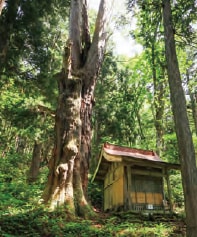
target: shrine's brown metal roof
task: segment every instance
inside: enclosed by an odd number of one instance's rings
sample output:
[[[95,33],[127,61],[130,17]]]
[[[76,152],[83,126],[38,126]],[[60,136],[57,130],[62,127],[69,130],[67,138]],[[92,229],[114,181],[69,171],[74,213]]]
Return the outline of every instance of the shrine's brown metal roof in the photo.
[[[105,143],[103,146],[103,150],[108,154],[118,156],[124,156],[136,158],[148,160],[162,162],[162,161],[159,157],[154,151],[150,150],[146,150],[134,148],[125,147],[116,145],[108,144],[110,143]]]
[[[178,164],[174,164],[163,161],[154,151],[135,148],[131,148],[122,146],[114,145],[109,143],[105,143],[102,147],[96,169],[94,173],[92,181],[95,179],[102,180],[103,180],[111,162],[125,162],[129,164],[133,164],[140,165],[146,167],[146,166],[158,168],[163,169],[163,168],[168,169],[180,169],[180,165]]]

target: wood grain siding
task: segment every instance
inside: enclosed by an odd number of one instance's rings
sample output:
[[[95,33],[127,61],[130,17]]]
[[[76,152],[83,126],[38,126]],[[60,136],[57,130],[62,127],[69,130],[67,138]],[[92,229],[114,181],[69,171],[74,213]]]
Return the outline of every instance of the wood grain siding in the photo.
[[[106,176],[104,182],[104,210],[113,209],[115,209],[115,211],[118,207],[123,206],[124,201],[123,198],[123,174],[123,165],[115,163],[110,166],[109,171]]]

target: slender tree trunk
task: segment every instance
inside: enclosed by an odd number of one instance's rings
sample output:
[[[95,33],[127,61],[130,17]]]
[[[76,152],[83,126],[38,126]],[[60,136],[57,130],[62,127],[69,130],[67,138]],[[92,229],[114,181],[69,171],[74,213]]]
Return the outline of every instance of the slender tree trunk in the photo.
[[[51,155],[52,147],[53,143],[52,145],[52,139],[50,138],[43,144],[42,151],[43,154],[41,162],[41,167],[44,166],[48,165],[50,159],[52,154]]]
[[[197,137],[197,92],[192,93],[194,92],[192,92],[190,87],[189,84],[189,74],[188,69],[186,73],[187,78],[187,82],[189,90],[189,94],[191,102],[192,115],[194,123],[195,131]]]
[[[2,71],[7,59],[7,54],[9,49],[10,39],[12,33],[14,22],[15,22],[18,10],[18,8],[20,0],[13,0],[11,1],[7,1],[7,12],[5,18],[3,19],[0,18],[0,25],[1,23],[0,32],[0,72]]]
[[[196,136],[197,136],[197,92],[194,93],[190,92],[190,98],[191,102],[192,114],[194,123]]]
[[[101,0],[95,28],[94,36],[91,44],[90,38],[87,14],[87,5],[86,0],[71,0],[69,39],[64,51],[63,64],[63,70],[58,76],[58,83],[59,93],[55,124],[55,138],[54,153],[49,165],[50,171],[47,184],[43,196],[44,201],[54,208],[59,205],[63,205],[68,207],[67,211],[72,214],[76,213],[85,217],[92,214],[92,210],[88,204],[85,193],[86,194],[88,178],[89,160],[91,152],[91,118],[93,102],[93,97],[96,80],[103,61],[107,35],[105,30],[107,17],[106,8],[106,0]]]
[[[156,67],[157,69],[156,60],[156,54],[155,50],[157,38],[159,24],[160,24],[162,16],[159,13],[159,18],[157,19],[156,26],[155,28],[153,37],[151,41],[151,57],[152,71],[154,90],[154,103],[155,115],[154,115],[156,134],[156,150],[158,155],[161,155],[161,152],[163,148],[163,138],[164,130],[162,120],[163,120],[164,108],[164,84],[163,77],[161,80],[161,75],[159,76],[158,77],[157,72]],[[164,71],[164,69],[163,65],[160,65],[161,69],[159,70]]]
[[[5,2],[5,0],[0,0],[0,15],[1,15]]]
[[[17,136],[16,138],[15,149],[16,147],[16,152],[22,154],[26,153],[25,152],[25,149],[27,144],[26,143],[26,138],[21,136]]]
[[[156,150],[158,155],[161,155],[162,147],[163,149],[163,136],[164,132],[162,120],[163,120],[164,108],[164,81],[159,79],[157,76],[156,69],[155,56],[156,58],[155,51],[155,45],[153,41],[152,44],[152,70],[154,89],[154,97],[155,119],[156,138]],[[155,34],[155,38],[156,40],[156,36]]]
[[[33,151],[31,164],[27,179],[29,183],[34,182],[37,180],[39,172],[40,165],[41,159],[41,152],[42,144],[37,142],[36,140],[34,143],[34,147]]]
[[[195,153],[194,147],[192,139],[192,135],[190,130],[189,123],[187,115],[186,102],[181,80],[177,57],[176,52],[172,21],[172,16],[171,9],[170,0],[163,0],[163,15],[164,27],[165,39],[166,55],[168,75],[171,97],[172,109],[174,117],[175,124],[175,128],[177,137],[180,159],[182,178],[184,194],[185,202],[186,215],[187,233],[187,237],[195,237],[197,232],[197,206],[196,202],[197,192],[197,171]]]

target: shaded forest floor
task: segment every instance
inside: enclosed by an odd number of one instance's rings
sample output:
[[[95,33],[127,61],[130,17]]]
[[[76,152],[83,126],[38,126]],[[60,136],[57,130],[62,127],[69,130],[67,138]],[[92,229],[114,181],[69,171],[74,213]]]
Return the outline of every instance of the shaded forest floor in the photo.
[[[177,215],[147,215],[135,214],[130,212],[124,213],[113,213],[109,214],[103,213],[98,213],[94,219],[89,220],[85,220],[81,218],[77,218],[73,220],[67,220],[66,216],[62,210],[58,210],[54,212],[48,212],[42,208],[35,208],[32,210],[26,210],[22,209],[16,213],[9,214],[5,209],[4,215],[1,211],[0,224],[0,237],[5,237],[59,237],[63,236],[68,237],[111,237],[109,236],[125,237],[129,236],[134,237],[180,237],[185,236],[185,224],[183,219]]]
[[[27,184],[25,169],[17,169],[13,166],[9,165],[9,172],[7,172],[6,166],[2,162],[0,166],[0,237],[112,237],[110,236],[119,237],[185,237],[185,226],[183,214],[169,215],[147,215],[135,214],[131,212],[107,213],[98,212],[94,218],[95,219],[85,220],[81,218],[77,218],[73,220],[68,220],[64,211],[60,209],[54,212],[50,212],[40,205],[38,205],[38,201],[40,198],[46,182],[46,171],[41,175],[36,183],[32,184]],[[100,202],[101,194],[95,190],[98,188],[94,186],[89,188],[94,191],[92,191],[91,199],[96,203]]]

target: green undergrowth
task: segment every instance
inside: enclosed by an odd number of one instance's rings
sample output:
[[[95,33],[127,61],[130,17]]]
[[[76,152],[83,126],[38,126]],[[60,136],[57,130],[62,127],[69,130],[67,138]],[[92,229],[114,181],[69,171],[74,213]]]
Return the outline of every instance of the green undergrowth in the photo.
[[[93,220],[84,220],[80,218],[74,219],[76,220],[68,221],[62,211],[60,212],[48,212],[41,208],[21,213],[14,215],[9,215],[7,214],[0,217],[1,228],[0,231],[0,236],[5,237],[26,236],[33,237],[37,237],[41,236],[45,237],[58,237],[62,236],[71,237],[101,237],[120,236],[125,237],[129,236],[136,237],[164,237],[185,236],[183,226],[183,222],[179,221],[175,222],[160,222],[144,221],[139,219],[133,218],[131,214],[127,215],[126,219],[112,215],[105,217],[103,215]]]
[[[165,216],[161,215],[157,216],[153,215],[142,215],[129,212],[109,213],[98,213],[93,219],[85,220],[82,218],[68,219],[68,216],[63,209],[59,209],[53,212],[51,212],[40,204],[38,204],[45,185],[47,174],[47,169],[42,168],[37,182],[33,184],[28,184],[26,181],[27,164],[21,162],[17,162],[16,156],[10,163],[5,160],[1,160],[0,169],[0,237],[83,237],[125,237],[129,236],[136,237],[184,237],[185,227],[183,219],[179,216]],[[91,187],[94,191],[91,195],[91,200],[93,204],[101,202],[99,195],[95,195],[95,187]]]
[[[120,236],[125,237],[129,236],[136,237],[178,237],[185,236],[184,221],[176,216],[163,216],[157,217],[157,215],[153,221],[154,216],[149,217],[149,216],[144,217],[131,213],[117,213],[111,214],[99,213],[94,219],[86,220],[79,218],[68,220],[64,211],[60,209],[53,212],[47,211],[44,207],[34,208],[29,206],[29,208],[21,206],[16,213],[7,211],[1,212],[0,223],[0,236],[3,237],[37,237],[41,236],[46,237],[59,237],[63,236],[70,237],[105,237]]]

